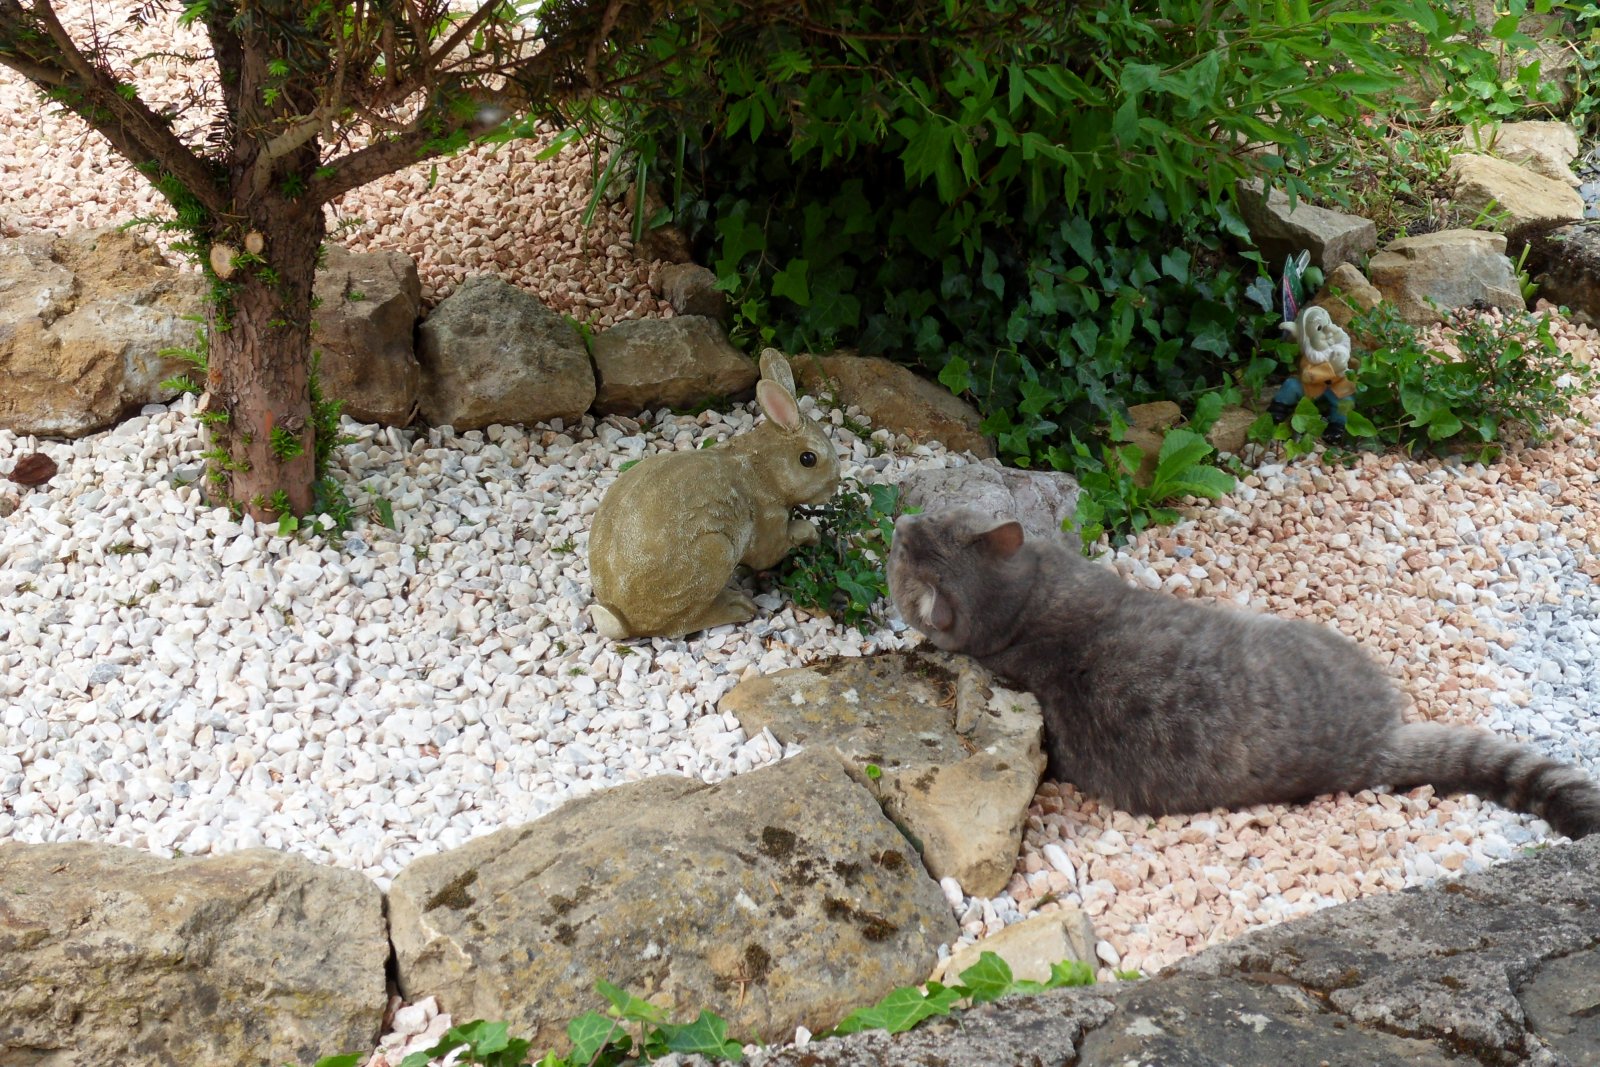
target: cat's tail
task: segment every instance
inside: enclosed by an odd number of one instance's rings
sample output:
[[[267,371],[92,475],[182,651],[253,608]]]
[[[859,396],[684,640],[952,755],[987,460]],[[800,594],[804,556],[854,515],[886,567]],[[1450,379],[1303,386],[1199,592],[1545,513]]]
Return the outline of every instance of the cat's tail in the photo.
[[[1558,832],[1575,840],[1600,830],[1600,786],[1580,768],[1550,758],[1529,747],[1482,729],[1433,723],[1405,723],[1396,729],[1377,768],[1382,783],[1403,789],[1430,783],[1441,793],[1472,793],[1486,797],[1513,809],[1539,816]]]

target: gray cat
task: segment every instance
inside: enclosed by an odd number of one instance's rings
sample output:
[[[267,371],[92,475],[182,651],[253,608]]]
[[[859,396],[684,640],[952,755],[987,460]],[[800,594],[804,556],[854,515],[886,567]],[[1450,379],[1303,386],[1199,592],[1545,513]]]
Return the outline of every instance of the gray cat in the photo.
[[[891,594],[902,616],[941,649],[967,654],[1041,700],[1052,775],[1129,812],[1156,815],[1284,802],[1384,785],[1403,790],[1429,783],[1442,793],[1473,792],[1541,817],[1560,833],[1578,839],[1600,828],[1600,789],[1583,771],[1481,729],[1423,722],[1402,723],[1400,692],[1354,642],[1325,626],[1197,603],[1129,586],[1113,572],[1087,560],[1061,542],[1025,539],[1019,524],[966,509],[898,519],[888,566]]]

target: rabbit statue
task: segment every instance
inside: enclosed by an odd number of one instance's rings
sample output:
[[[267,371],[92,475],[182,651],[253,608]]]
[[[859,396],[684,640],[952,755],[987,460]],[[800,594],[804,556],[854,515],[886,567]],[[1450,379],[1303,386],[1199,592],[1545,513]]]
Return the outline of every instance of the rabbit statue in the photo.
[[[666,453],[649,457],[622,473],[607,491],[595,515],[589,537],[589,559],[595,602],[590,613],[597,632],[612,639],[649,636],[678,636],[721,624],[746,622],[755,615],[755,604],[732,580],[738,563],[760,570],[773,566],[795,546],[816,543],[820,535],[811,522],[790,516],[793,506],[823,504],[834,494],[840,476],[837,453],[821,426],[800,414],[790,365],[781,353],[770,348],[762,352],[756,396],[768,421],[714,449]]]

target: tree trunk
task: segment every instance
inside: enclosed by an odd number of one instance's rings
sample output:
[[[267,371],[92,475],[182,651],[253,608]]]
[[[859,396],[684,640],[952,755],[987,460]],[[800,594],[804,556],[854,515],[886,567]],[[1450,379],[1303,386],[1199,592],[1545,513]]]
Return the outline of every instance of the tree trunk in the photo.
[[[231,228],[211,246],[211,265],[226,294],[210,308],[208,387],[211,410],[227,413],[212,422],[211,481],[214,490],[225,485],[226,500],[259,520],[274,520],[282,514],[305,515],[312,509],[316,439],[310,395],[312,298],[315,269],[325,226],[320,206],[268,195],[247,207],[248,221]]]

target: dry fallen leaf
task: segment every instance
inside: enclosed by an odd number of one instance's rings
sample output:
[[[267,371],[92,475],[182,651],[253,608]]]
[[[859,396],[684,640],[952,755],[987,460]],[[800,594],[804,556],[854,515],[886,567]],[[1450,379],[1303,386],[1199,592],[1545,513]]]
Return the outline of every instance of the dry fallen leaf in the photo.
[[[10,480],[27,487],[35,487],[43,484],[55,476],[58,470],[57,463],[46,454],[36,452],[21,457],[15,464],[9,476]]]

